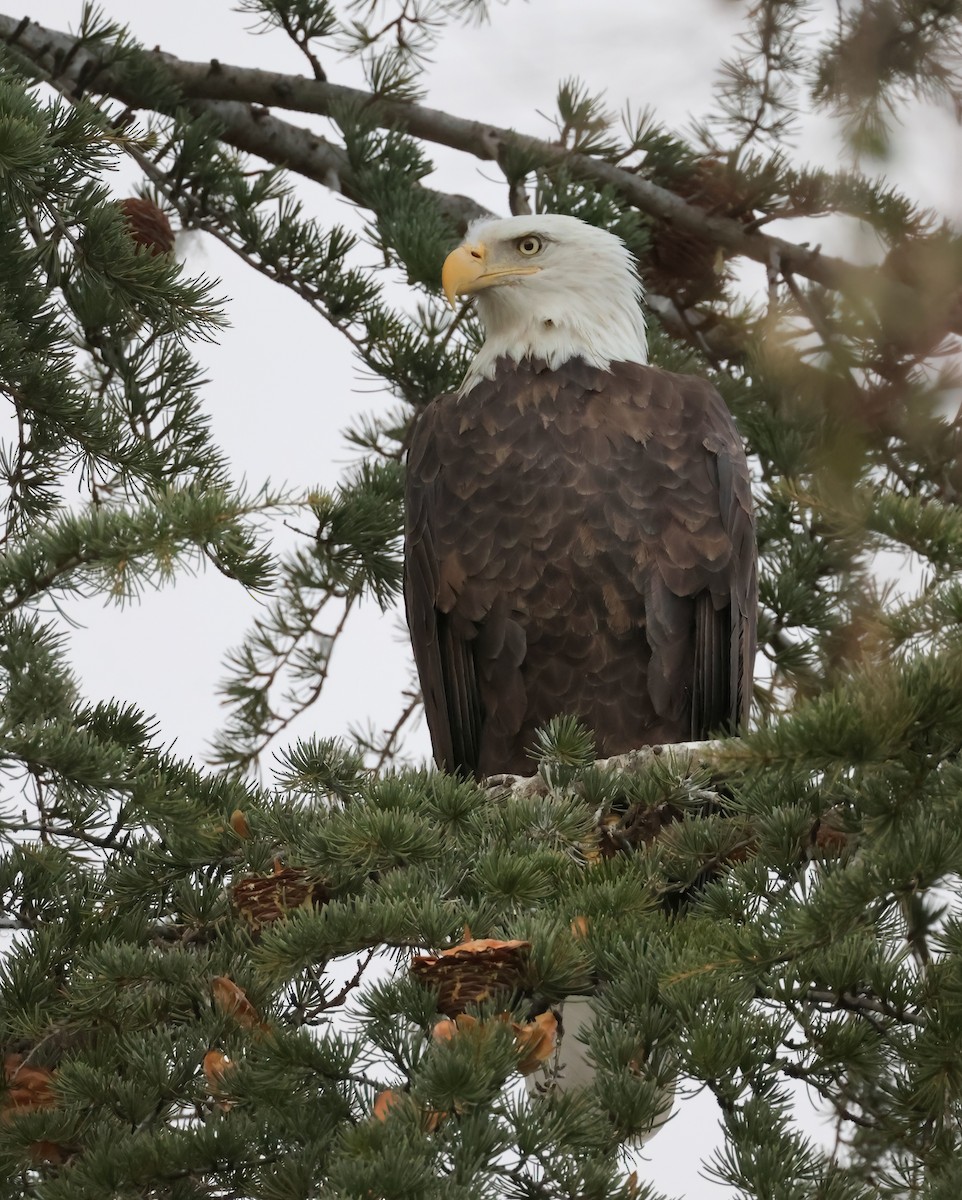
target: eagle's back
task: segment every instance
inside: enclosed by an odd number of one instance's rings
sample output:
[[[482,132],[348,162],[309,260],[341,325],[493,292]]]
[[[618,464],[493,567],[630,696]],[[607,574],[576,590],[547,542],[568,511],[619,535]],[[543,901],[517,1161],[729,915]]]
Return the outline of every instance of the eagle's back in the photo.
[[[607,373],[576,360],[555,371],[533,363],[500,363],[497,372],[462,396],[442,396],[423,412],[414,430],[409,457],[405,592],[408,616],[436,758],[446,768],[472,774],[531,773],[534,731],[558,713],[573,713],[594,731],[599,756],[734,729],[746,712],[754,643],[755,567],[748,469],[736,431],[720,397],[706,381],[631,363],[614,364]]]

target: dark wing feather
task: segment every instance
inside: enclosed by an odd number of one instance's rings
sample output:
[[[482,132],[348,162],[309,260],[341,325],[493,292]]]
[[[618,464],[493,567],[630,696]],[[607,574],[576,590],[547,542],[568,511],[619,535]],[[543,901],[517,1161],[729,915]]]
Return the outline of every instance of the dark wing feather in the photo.
[[[697,380],[696,384],[706,390],[705,405],[711,430],[704,443],[713,464],[716,509],[727,547],[722,585],[700,595],[696,613],[695,697],[701,691],[702,704],[692,703],[692,737],[699,740],[715,733],[734,734],[749,720],[756,643],[757,605],[757,563],[750,474],[741,441],[730,415],[717,391],[705,381]]]
[[[461,635],[449,614],[437,610],[442,587],[441,558],[436,541],[436,498],[440,465],[437,452],[438,427],[444,412],[444,396],[426,409],[416,424],[409,453],[406,482],[405,573],[404,587],[406,614],[436,761],[450,771],[473,771],[478,759],[483,714],[475,664],[473,642]]]
[[[695,631],[694,646],[694,671],[692,687],[691,738],[699,741],[714,733],[733,733],[738,725],[738,679],[732,653],[733,627],[731,605],[716,610],[709,592],[703,592],[694,598]]]
[[[697,741],[715,733],[734,733],[738,727],[740,715],[739,698],[740,687],[738,657],[736,651],[739,638],[740,616],[737,600],[733,597],[732,572],[737,569],[737,555],[732,555],[726,568],[722,597],[710,588],[695,595],[695,645],[690,736]],[[730,546],[732,539],[732,526],[737,522],[739,510],[734,500],[735,471],[732,459],[732,448],[721,435],[729,422],[727,411],[720,415],[713,413],[715,393],[706,394],[706,411],[714,428],[704,442],[711,470],[712,498],[720,526]]]
[[[441,758],[453,770],[472,771],[479,758],[483,715],[474,654],[474,642],[459,637],[448,614],[437,613],[439,653],[443,684],[444,712],[440,723],[436,715],[431,727],[444,726],[450,739],[450,751]]]
[[[701,740],[713,734],[735,733],[748,719],[755,648],[757,589],[754,523],[749,470],[740,438],[721,396],[707,380],[618,363],[614,371],[619,379],[637,376],[648,385],[651,432],[638,473],[656,479],[655,488],[644,496],[645,511],[654,514],[649,549],[657,566],[645,590],[646,637],[653,650],[648,685],[657,712],[676,722],[675,740]]]

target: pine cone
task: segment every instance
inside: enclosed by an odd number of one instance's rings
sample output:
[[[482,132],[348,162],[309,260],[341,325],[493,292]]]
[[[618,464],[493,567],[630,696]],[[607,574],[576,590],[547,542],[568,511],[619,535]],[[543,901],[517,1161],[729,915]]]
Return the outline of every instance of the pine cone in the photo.
[[[535,1016],[530,1022],[523,1024],[513,1021],[508,1013],[502,1013],[485,1021],[480,1021],[469,1014],[463,1013],[453,1019],[443,1018],[436,1022],[432,1030],[432,1039],[437,1042],[447,1042],[464,1035],[485,1037],[498,1023],[509,1024],[515,1036],[515,1044],[519,1054],[517,1069],[521,1075],[531,1074],[556,1052],[558,1032],[558,1019],[550,1009]]]
[[[278,864],[271,876],[248,876],[237,881],[231,890],[232,902],[238,913],[257,931],[297,909],[322,906],[330,896],[323,882],[309,876],[305,868],[283,867]]]
[[[131,197],[117,202],[126,219],[128,229],[132,238],[136,244],[148,248],[152,256],[172,252],[175,244],[175,236],[166,214],[152,201],[137,197]]]
[[[418,956],[411,960],[410,972],[421,982],[438,992],[437,1008],[446,1016],[455,1017],[464,1012],[466,1007],[519,989],[525,976],[531,943],[519,940],[473,939],[435,955]]]
[[[10,1115],[54,1107],[58,1102],[52,1086],[54,1082],[54,1072],[43,1067],[28,1065],[20,1054],[7,1053],[4,1058],[3,1068],[6,1086],[0,1105],[0,1120],[7,1120]]]
[[[649,258],[644,270],[645,281],[650,291],[681,299],[683,307],[692,306],[701,301],[720,298],[726,274],[724,257],[719,248],[710,238],[702,237],[663,221],[655,221]],[[720,214],[747,221],[754,216],[744,196],[740,195],[735,180],[715,156],[706,156],[686,171],[673,174],[668,180],[654,180],[670,189],[679,197],[711,214]]]

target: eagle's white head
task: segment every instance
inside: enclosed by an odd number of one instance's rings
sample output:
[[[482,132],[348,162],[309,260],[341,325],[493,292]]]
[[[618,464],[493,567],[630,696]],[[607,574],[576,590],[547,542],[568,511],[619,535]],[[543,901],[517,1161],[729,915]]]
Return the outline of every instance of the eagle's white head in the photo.
[[[648,362],[646,330],[641,307],[642,289],[631,253],[619,237],[568,215],[547,215],[478,220],[469,227],[465,241],[445,261],[442,276],[443,288],[453,306],[455,295],[477,295],[478,310],[487,338],[468,371],[460,391],[467,392],[481,379],[493,377],[497,359],[506,356],[518,362],[528,357],[544,359],[552,370],[575,356],[605,370],[613,361]]]

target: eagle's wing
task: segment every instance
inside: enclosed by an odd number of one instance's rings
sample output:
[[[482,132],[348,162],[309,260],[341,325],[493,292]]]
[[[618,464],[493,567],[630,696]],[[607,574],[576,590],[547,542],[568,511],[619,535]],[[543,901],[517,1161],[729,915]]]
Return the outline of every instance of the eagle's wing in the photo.
[[[748,719],[756,642],[757,571],[750,473],[738,431],[721,397],[708,380],[659,372],[661,384],[650,393],[651,408],[666,407],[663,423],[655,415],[653,435],[646,446],[646,458],[667,469],[666,477],[653,470],[640,483],[642,505],[662,514],[660,538],[650,544],[655,567],[645,597],[647,639],[653,650],[649,671],[649,691],[659,713],[677,712],[681,695],[690,688],[690,724],[685,734],[696,741],[718,733],[734,733]],[[659,433],[659,427],[678,430],[677,438]],[[652,368],[642,368],[646,383],[653,378]]]
[[[719,515],[731,549],[725,576],[729,602],[719,608],[715,600],[709,613],[703,599],[696,617],[696,648],[704,641],[704,652],[715,666],[707,673],[701,665],[701,654],[696,650],[695,699],[692,716],[692,737],[701,738],[713,732],[734,733],[748,721],[751,705],[756,643],[758,595],[756,539],[751,492],[751,478],[741,441],[728,412],[718,396],[718,428],[728,427],[724,445],[713,453],[718,480]],[[722,674],[720,684],[713,681],[715,670]],[[702,685],[705,702],[700,704],[698,690]]]
[[[405,556],[404,590],[406,614],[436,761],[447,770],[474,773],[480,752],[482,709],[475,660],[475,643],[465,638],[449,615],[438,608],[439,598],[450,582],[442,578],[442,557],[436,542],[436,526],[433,516],[439,490],[440,461],[437,446],[437,427],[450,397],[441,397],[430,405],[417,420],[410,445],[406,477]]]

